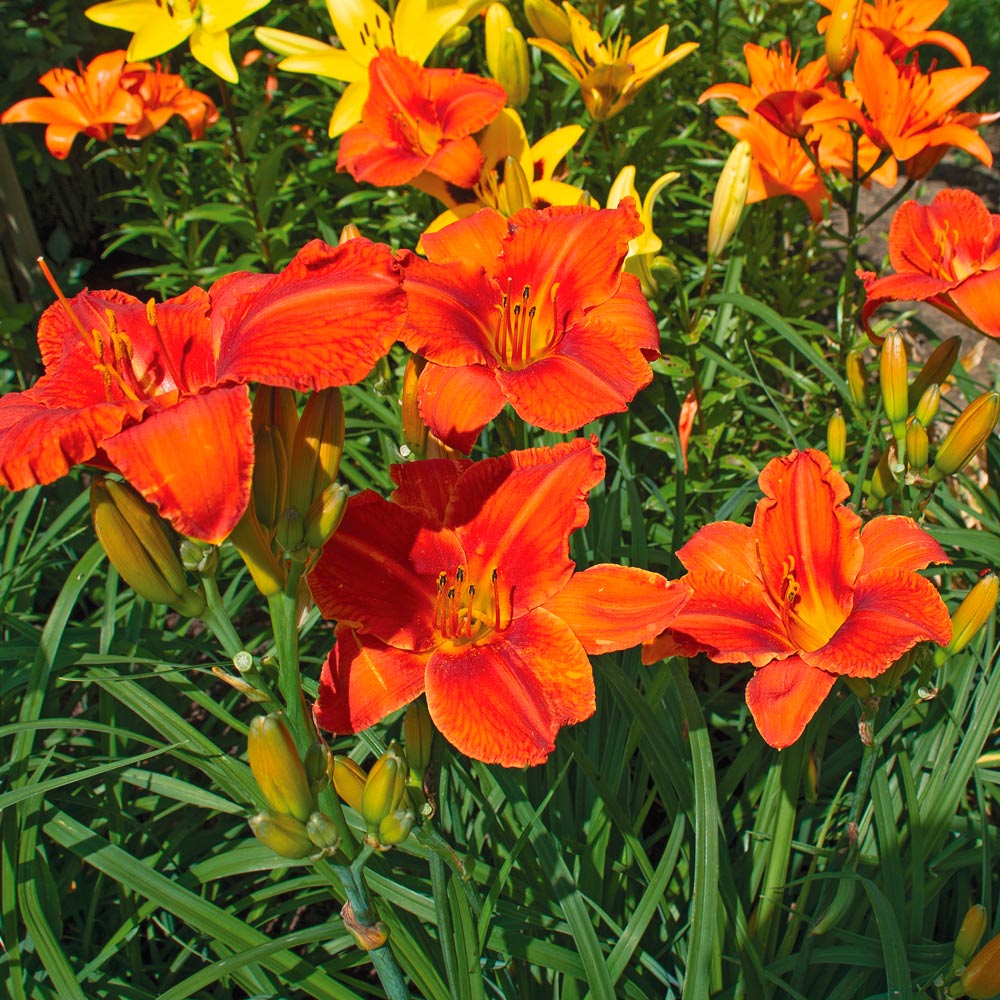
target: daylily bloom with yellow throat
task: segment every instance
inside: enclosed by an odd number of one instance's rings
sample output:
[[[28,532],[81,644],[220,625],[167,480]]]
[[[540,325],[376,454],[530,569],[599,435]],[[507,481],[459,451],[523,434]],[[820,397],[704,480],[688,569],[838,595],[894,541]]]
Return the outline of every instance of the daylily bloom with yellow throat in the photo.
[[[946,189],[939,192],[928,207],[913,201],[906,202],[894,213],[889,232],[890,262],[896,273],[879,278],[873,272],[858,272],[864,281],[867,299],[862,309],[862,322],[870,332],[869,319],[880,306],[890,301],[923,301],[991,338],[1000,338],[1000,215],[990,213],[983,201],[973,192],[962,189]]]
[[[399,0],[391,17],[373,0],[326,0],[326,6],[335,32],[343,47],[335,47],[306,36],[271,28],[259,28],[254,32],[260,42],[285,57],[278,65],[280,70],[318,76],[348,83],[330,118],[329,134],[332,139],[360,121],[369,90],[368,66],[382,48],[392,48],[401,55],[422,65],[445,34],[485,4],[488,0],[468,0],[456,3],[436,3],[431,0]]]
[[[227,82],[237,83],[238,73],[230,52],[228,31],[237,23],[268,4],[269,0],[109,0],[86,9],[87,17],[99,24],[135,33],[128,47],[128,59],[132,61],[146,60],[165,53],[188,39],[192,56]]]
[[[624,411],[637,392],[653,380],[649,362],[659,357],[659,331],[636,277],[621,270],[630,243],[642,230],[634,204],[627,198],[619,208],[555,207],[540,211],[525,209],[507,219],[490,208],[421,238],[428,260],[402,251],[408,318],[401,338],[409,350],[428,360],[417,381],[420,416],[443,443],[467,453],[483,427],[509,403],[522,418],[533,425],[558,432],[571,431],[604,414]]]
[[[607,120],[620,112],[633,101],[642,87],[652,79],[684,58],[698,47],[698,43],[684,43],[669,52],[665,51],[670,26],[664,24],[632,46],[629,35],[622,35],[612,41],[606,42],[585,16],[567,2],[562,4],[569,17],[573,52],[547,38],[531,37],[528,42],[555,57],[578,81],[586,108],[595,121]]]
[[[314,715],[320,727],[342,734],[367,728],[426,692],[428,711],[443,736],[461,752],[482,761],[515,768],[544,762],[560,728],[589,718],[596,705],[590,656],[630,648],[666,627],[687,598],[687,586],[637,568],[600,564],[578,572],[569,555],[568,535],[588,522],[587,492],[603,479],[605,464],[594,440],[578,439],[553,447],[514,452],[477,462],[436,459],[391,467],[397,488],[390,503],[371,490],[351,497],[343,520],[307,580],[323,615],[338,620],[335,645],[323,667]]]
[[[0,485],[14,491],[52,482],[80,463],[118,472],[183,535],[218,544],[238,522],[249,502],[254,455],[249,382],[307,391],[352,383],[364,378],[397,337],[405,306],[398,268],[388,247],[357,238],[334,248],[316,240],[304,247],[280,274],[232,273],[206,291],[197,287],[157,305],[118,291],[85,291],[50,306],[41,317],[37,334],[45,373],[31,388],[0,397]]]
[[[61,67],[49,70],[37,81],[53,96],[29,98],[16,103],[0,115],[0,124],[25,123],[46,123],[45,141],[49,152],[58,159],[66,159],[77,135],[81,133],[105,142],[110,140],[115,124],[135,126],[143,117],[143,103],[139,97],[130,93],[121,86],[122,74],[126,67],[126,54],[122,49],[98,55],[78,74]]]
[[[724,520],[703,527],[676,553],[688,572],[683,578],[693,594],[667,631],[645,647],[642,658],[649,663],[670,655],[692,656],[701,652],[717,663],[750,662],[756,669],[745,694],[749,708],[764,741],[781,750],[796,741],[839,677],[878,677],[919,642],[929,640],[944,646],[951,638],[951,623],[946,606],[932,583],[916,572],[932,563],[950,562],[938,543],[907,516],[878,516],[861,527],[861,518],[845,505],[851,490],[823,452],[808,450],[770,461],[757,480],[764,495],[758,502],[751,527]]]

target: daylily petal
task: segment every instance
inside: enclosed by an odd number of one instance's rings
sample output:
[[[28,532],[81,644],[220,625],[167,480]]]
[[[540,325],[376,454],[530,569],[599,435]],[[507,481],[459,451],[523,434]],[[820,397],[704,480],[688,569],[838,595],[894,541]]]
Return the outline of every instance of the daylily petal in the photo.
[[[933,583],[911,572],[891,568],[877,570],[859,578],[854,597],[854,607],[849,617],[827,645],[816,651],[802,654],[805,661],[826,671],[857,677],[874,677],[880,674],[920,641],[930,640],[944,646],[951,638],[951,624],[947,609]]]
[[[416,698],[423,692],[425,669],[429,654],[404,651],[388,646],[369,636],[359,636],[349,627],[342,625],[336,629],[336,644],[323,665],[319,685],[319,696],[314,708],[315,721],[324,729],[341,734],[350,734],[367,728]]]
[[[219,545],[225,539],[241,517],[249,501],[253,454],[249,393],[244,385],[181,398],[175,405],[149,415],[144,421],[106,439],[102,444],[109,459],[120,472],[182,535]],[[178,448],[183,449],[183,460],[178,459]]]
[[[701,653],[710,651],[707,646],[695,642],[690,636],[668,628],[664,632],[643,644],[642,653],[642,664],[650,665],[671,657],[678,657],[691,658]]]
[[[862,528],[861,537],[864,548],[864,558],[858,576],[864,576],[876,570],[894,568],[913,572],[924,568],[932,563],[945,564],[951,562],[937,541],[925,530],[921,528],[909,517],[882,515],[869,522]]]
[[[746,689],[746,700],[761,736],[769,745],[780,750],[794,743],[801,735],[805,728],[829,693],[836,680],[836,676],[810,666],[794,655],[787,659],[773,662],[755,671]]]
[[[505,397],[498,384],[493,370],[483,365],[472,364],[461,367],[446,367],[428,362],[420,376],[418,386],[418,402],[421,416],[436,436],[447,445],[465,453],[469,452],[483,427],[500,412],[505,402]]]
[[[468,645],[456,648],[440,647],[430,656],[426,671],[426,691],[429,713],[444,737],[460,751],[484,762],[515,768],[543,762],[553,748],[559,727],[586,719],[595,711],[592,669],[580,642],[562,620],[539,609],[511,623],[503,634],[503,641],[487,645]]]
[[[422,239],[428,258],[438,264],[456,264],[465,263],[470,265],[470,275],[477,269],[491,270],[504,253],[504,241],[510,232],[507,220],[497,211],[491,208],[485,208],[469,218],[429,236],[425,234]]]
[[[971,277],[959,285],[950,293],[950,297],[958,309],[977,330],[990,337],[1000,338],[1000,266],[996,270],[982,272]]]
[[[497,572],[497,588],[502,597],[501,618],[516,618],[543,604],[565,586],[575,566],[569,556],[568,534],[587,523],[589,516],[587,492],[604,477],[604,459],[591,440],[577,439],[549,449],[531,449],[477,462],[463,473],[456,487],[446,522],[455,530],[469,559],[469,573],[473,579],[488,579],[495,568]]]
[[[426,153],[387,144],[384,138],[362,122],[349,128],[341,136],[336,169],[349,172],[355,181],[371,183],[380,186],[394,186],[408,184],[428,166],[430,158]]]
[[[675,554],[688,571],[697,573],[709,570],[726,572],[735,578],[759,585],[759,565],[753,545],[753,535],[749,527],[728,521],[721,521],[702,526]]]
[[[483,158],[478,146],[470,135],[462,139],[450,141],[437,150],[423,168],[447,182],[461,188],[472,188],[478,182],[483,164]]]
[[[443,459],[429,459],[421,461],[394,465],[389,470],[396,487],[392,495],[392,503],[399,507],[416,509],[426,524],[437,530],[444,526],[448,506],[456,484],[462,473],[472,464],[469,460],[455,461]]]
[[[53,97],[36,97],[19,101],[6,110],[0,117],[0,124],[25,123],[45,123],[66,126],[72,126],[73,134],[77,134],[90,124],[90,120],[77,105],[64,99]]]
[[[304,247],[279,275],[269,276],[234,274],[216,283],[211,290],[214,335],[218,344],[218,378],[241,381],[265,380],[267,384],[307,391],[361,381],[397,337],[405,308],[399,275],[387,247],[359,238],[333,248],[316,239]]]
[[[654,637],[669,625],[690,596],[690,589],[681,581],[668,581],[660,575],[636,568],[604,564],[598,564],[582,572],[575,573],[566,586],[545,603],[544,608],[567,623],[588,653],[594,655],[630,648]]]

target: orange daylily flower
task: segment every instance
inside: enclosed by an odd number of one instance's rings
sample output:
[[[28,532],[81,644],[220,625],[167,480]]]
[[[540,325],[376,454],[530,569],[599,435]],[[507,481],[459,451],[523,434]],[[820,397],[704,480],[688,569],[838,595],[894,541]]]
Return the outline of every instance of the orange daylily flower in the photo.
[[[408,349],[428,359],[418,383],[419,412],[434,434],[448,445],[468,453],[479,431],[509,402],[524,420],[551,431],[570,431],[603,414],[624,411],[636,393],[653,379],[648,362],[658,357],[659,336],[656,323],[636,278],[622,269],[629,241],[642,231],[633,200],[627,199],[615,210],[569,207],[519,211],[507,219],[490,208],[421,238],[429,261],[404,251],[403,263],[409,315],[402,336]]]
[[[902,58],[915,47],[926,44],[934,44],[951,53],[962,66],[971,66],[972,60],[967,48],[962,41],[955,36],[945,32],[927,30],[947,8],[949,0],[875,0],[874,4],[863,4],[860,11],[859,30],[870,32],[877,37],[894,58]],[[825,32],[830,17],[824,17],[817,24],[818,31]],[[826,8],[832,10],[835,0],[817,0]]]
[[[889,260],[896,273],[879,278],[873,272],[858,272],[864,281],[867,298],[862,310],[862,322],[870,333],[869,319],[880,306],[889,301],[923,301],[988,336],[1000,339],[1000,215],[991,214],[978,195],[963,189],[944,189],[936,195],[930,206],[923,206],[914,201],[905,202],[894,214],[889,231]]]
[[[947,608],[932,583],[916,572],[931,563],[950,562],[938,543],[909,517],[880,515],[861,528],[861,518],[844,505],[851,490],[823,452],[808,450],[770,461],[757,480],[764,495],[757,505],[752,527],[725,521],[704,526],[676,553],[689,572],[684,578],[693,594],[668,631],[644,648],[644,660],[651,663],[666,655],[693,655],[699,651],[720,664],[749,661],[756,669],[746,691],[748,705],[763,739],[780,750],[797,740],[839,676],[878,677],[919,641],[949,642],[952,630]]]
[[[855,95],[857,100],[830,98],[807,110],[801,118],[807,124],[835,121],[851,121],[860,126],[871,141],[881,149],[890,150],[898,160],[905,163],[934,147],[959,147],[990,167],[993,154],[981,136],[956,116],[955,107],[990,75],[984,67],[963,67],[922,72],[915,60],[907,63],[895,61],[872,32],[859,32],[853,84],[848,85],[849,97]]]
[[[206,127],[218,121],[219,113],[215,103],[206,94],[188,87],[180,75],[163,72],[158,64],[155,70],[145,63],[126,65],[121,81],[123,88],[135,95],[142,101],[142,116],[139,121],[126,127],[126,137],[130,139],[142,139],[163,127],[169,119],[176,114],[183,118],[194,140],[202,138]]]
[[[503,109],[507,95],[497,82],[453,69],[427,69],[385,47],[368,65],[370,89],[362,114],[362,122],[349,128],[341,138],[337,169],[349,171],[354,179],[384,186],[406,184],[425,171],[459,187],[470,188],[478,182],[484,161],[472,134],[487,125]]]
[[[323,667],[314,715],[320,727],[340,733],[361,731],[426,692],[428,710],[438,729],[459,751],[481,761],[513,767],[542,763],[551,751],[559,728],[587,719],[594,712],[594,684],[589,656],[632,647],[663,629],[688,597],[687,586],[637,568],[600,564],[579,573],[569,555],[568,535],[588,522],[587,492],[604,478],[604,461],[593,440],[578,439],[553,447],[516,452],[478,462],[437,459],[391,467],[397,488],[390,502],[369,490],[351,498],[343,521],[307,579],[317,604],[326,617],[338,620],[336,644]]]
[[[144,111],[141,99],[121,87],[121,77],[126,65],[126,54],[123,49],[97,55],[79,74],[60,66],[48,71],[37,81],[53,96],[30,98],[16,103],[0,116],[0,124],[23,123],[46,123],[45,141],[49,152],[58,159],[66,159],[77,135],[81,133],[108,142],[116,124],[133,126],[141,120]]]
[[[196,287],[159,305],[116,291],[84,291],[45,310],[37,332],[45,373],[32,388],[0,397],[0,484],[13,491],[54,481],[79,463],[119,472],[183,535],[218,544],[240,519],[249,499],[253,457],[249,381],[307,391],[360,381],[396,338],[405,306],[398,270],[387,247],[356,239],[335,248],[314,240],[278,275],[236,273],[216,282],[208,292]]]

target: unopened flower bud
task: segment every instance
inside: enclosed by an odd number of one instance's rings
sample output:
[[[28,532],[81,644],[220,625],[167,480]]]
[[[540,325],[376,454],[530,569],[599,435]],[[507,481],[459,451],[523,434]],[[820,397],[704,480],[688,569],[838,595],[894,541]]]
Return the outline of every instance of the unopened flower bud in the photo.
[[[205,609],[204,597],[189,587],[169,529],[154,509],[128,484],[95,477],[90,490],[90,508],[96,534],[109,559],[129,586],[138,594],[151,602],[165,604],[187,617],[198,617]]]
[[[989,1000],[1000,992],[1000,934],[988,941],[969,962],[960,977],[959,984],[965,995],[972,1000]]]
[[[963,468],[981,449],[992,433],[1000,413],[1000,392],[986,392],[972,402],[959,416],[940,445],[929,473],[932,482],[937,482]]]
[[[850,67],[857,47],[857,33],[863,0],[836,0],[827,25],[825,41],[826,58],[831,74],[839,77]]]
[[[939,666],[949,657],[954,655],[967,647],[972,640],[993,616],[1000,596],[1000,580],[995,573],[989,572],[979,579],[963,600],[952,616],[952,637],[948,644],[942,649],[936,651],[935,662]]]
[[[303,517],[325,489],[336,481],[344,443],[345,417],[343,404],[339,388],[334,387],[314,392],[307,401],[297,427],[290,458],[287,497],[287,507],[296,509]]]
[[[334,755],[331,770],[331,778],[336,792],[343,801],[357,812],[361,813],[363,793],[367,779],[367,774],[357,763],[350,758],[342,755]]]
[[[441,38],[440,44],[443,49],[453,48],[458,47],[467,43],[471,37],[471,31],[467,25],[459,24],[451,27]]]
[[[342,245],[353,239],[361,238],[361,232],[357,224],[349,223],[343,226],[339,236],[338,245]]]
[[[962,338],[956,335],[948,338],[941,342],[928,357],[914,379],[910,389],[910,406],[915,406],[929,386],[934,385],[940,386],[948,379],[958,358]]]
[[[977,950],[988,925],[986,908],[979,904],[973,904],[966,913],[955,941],[951,966],[952,975],[958,976]]]
[[[749,184],[752,155],[750,144],[745,140],[740,140],[732,150],[724,166],[715,189],[708,230],[708,252],[710,257],[718,257],[731,239],[741,218],[746,202]]]
[[[318,796],[325,788],[329,782],[329,764],[330,754],[326,744],[315,740],[307,749],[304,761],[304,766],[309,786],[314,796]]]
[[[312,844],[325,853],[330,854],[335,853],[340,845],[340,838],[335,825],[331,819],[322,812],[316,811],[309,818],[305,826],[307,834]]]
[[[339,484],[333,484],[325,489],[306,514],[305,523],[305,544],[311,550],[317,550],[322,548],[338,529],[346,511],[348,488]]]
[[[572,41],[570,22],[567,13],[557,4],[551,0],[524,0],[524,13],[533,32],[537,35],[564,47]]]
[[[286,505],[286,489],[288,460],[281,431],[272,425],[263,425],[254,432],[254,466],[252,480],[254,512],[261,526],[268,532],[273,532]]]
[[[264,537],[263,531],[252,510],[249,506],[230,535],[229,540],[234,544],[247,567],[256,586],[263,596],[271,597],[285,588],[285,570],[272,551],[269,540]]]
[[[271,714],[255,717],[250,724],[248,736],[248,759],[255,781],[269,807],[276,813],[294,817],[304,824],[316,808],[315,800],[302,762],[291,734],[280,715]]]
[[[892,330],[887,333],[881,349],[879,374],[884,411],[897,441],[905,435],[905,423],[909,412],[908,393],[909,386],[906,349],[902,336],[898,331]]]
[[[498,0],[487,7],[484,17],[485,43],[485,53],[487,65],[490,73],[497,80],[501,58],[502,38],[504,32],[509,28],[515,28],[513,19],[506,5]]]
[[[316,847],[310,839],[304,824],[292,816],[261,813],[250,819],[249,823],[254,836],[269,849],[286,858],[293,859],[304,858],[316,852]]]
[[[850,399],[853,406],[860,411],[866,410],[868,403],[868,378],[865,364],[861,352],[856,350],[850,350],[846,358],[846,375]]]
[[[918,399],[914,413],[915,418],[926,428],[930,426],[938,412],[940,401],[940,385],[932,382]]]
[[[503,192],[506,212],[508,216],[524,208],[532,208],[534,204],[529,182],[519,161],[514,156],[507,156],[504,162],[504,171]]]
[[[522,33],[515,26],[509,26],[501,32],[498,45],[498,61],[494,69],[491,65],[491,73],[494,78],[504,89],[507,95],[506,103],[508,107],[517,108],[524,104],[530,92],[530,77],[531,67],[527,43]],[[492,6],[503,6],[501,3]]]
[[[923,424],[915,418],[909,421],[906,431],[906,456],[908,465],[912,470],[919,471],[925,469],[929,460],[929,441],[927,431]]]
[[[434,732],[434,727],[426,703],[422,697],[410,704],[404,717],[403,726],[404,742],[410,782],[418,787],[422,785],[423,778],[430,761]]]
[[[296,507],[290,506],[282,514],[275,527],[275,539],[286,555],[293,558],[297,555],[305,556],[305,535],[303,514]]]
[[[898,493],[899,485],[892,472],[890,463],[894,453],[892,449],[887,449],[882,455],[878,464],[872,474],[869,492],[870,496],[877,500],[883,500]]]
[[[429,430],[419,413],[418,396],[418,385],[419,377],[427,361],[419,355],[411,354],[404,369],[401,397],[401,419],[404,442],[411,452],[420,457],[424,456]]]
[[[405,759],[398,744],[394,741],[373,766],[365,783],[361,803],[361,813],[370,836],[377,838],[380,823],[388,816],[392,815],[400,806],[405,792],[405,782],[407,771]]]
[[[218,565],[218,547],[208,543],[185,538],[180,540],[179,553],[181,564],[186,571],[198,573],[211,577],[215,575]]]
[[[416,817],[415,811],[411,808],[402,808],[396,810],[390,815],[384,818],[379,824],[377,837],[379,844],[385,847],[398,845],[407,838],[415,825]]]
[[[279,431],[286,446],[286,455],[290,448],[298,422],[298,411],[294,392],[291,389],[262,385],[257,388],[252,407],[252,425],[255,433],[260,427],[271,426]]]
[[[827,430],[827,452],[834,468],[839,470],[843,466],[846,452],[846,421],[838,408],[829,420]]]

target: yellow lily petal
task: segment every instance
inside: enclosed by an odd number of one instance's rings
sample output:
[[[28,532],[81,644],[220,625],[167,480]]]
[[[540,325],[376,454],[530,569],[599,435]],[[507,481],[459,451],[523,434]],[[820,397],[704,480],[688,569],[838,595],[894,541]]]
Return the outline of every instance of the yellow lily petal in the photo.
[[[551,55],[580,82],[586,75],[586,70],[582,63],[575,58],[567,49],[545,38],[532,37],[527,39],[530,44]]]
[[[607,208],[617,208],[623,197],[633,197],[638,205],[640,199],[635,184],[636,171],[634,165],[626,165],[619,172],[612,184],[608,197]]]
[[[367,84],[368,77],[366,69],[358,64],[343,50],[328,46],[322,52],[318,51],[312,53],[292,54],[277,64],[279,69],[289,72],[308,74],[350,83],[363,81]]]
[[[369,93],[369,82],[367,76],[363,79],[350,83],[344,91],[334,109],[329,124],[329,137],[335,138],[361,120],[362,109]]]
[[[132,32],[136,32],[159,12],[165,20],[173,20],[167,10],[159,8],[153,0],[110,0],[110,2],[99,3],[87,9],[85,13],[89,19],[99,24]],[[193,17],[188,20],[194,21]]]
[[[478,142],[484,161],[484,170],[493,169],[505,160],[508,155],[517,159],[528,176],[533,175],[526,133],[521,118],[515,109],[506,108],[486,127]]]
[[[465,20],[468,5],[451,3],[432,7],[424,0],[399,0],[393,22],[397,52],[414,60],[422,65],[443,36],[452,28]]]
[[[234,25],[267,5],[271,0],[201,0],[200,4],[201,16],[201,25],[206,32],[213,33],[227,31]]]
[[[287,56],[312,54],[325,52],[329,50],[344,52],[324,42],[294,33],[266,27],[257,27],[254,32],[256,38],[264,45],[277,54]]]
[[[637,73],[642,73],[663,57],[670,26],[664,24],[628,49],[627,61],[632,65]]]
[[[531,194],[536,203],[543,203],[559,206],[569,206],[585,204],[597,209],[600,205],[582,189],[573,185],[563,182],[551,180],[537,180],[530,185]]]
[[[557,165],[563,160],[585,131],[582,126],[570,125],[557,129],[540,139],[530,149],[530,160],[534,164],[542,163],[541,179],[550,180]]]
[[[336,33],[344,48],[356,62],[366,67],[381,48],[388,47],[397,48],[397,43],[405,44],[403,39],[396,40],[392,21],[387,13],[373,0],[326,0],[327,8]]]
[[[233,84],[238,83],[238,73],[230,53],[228,31],[209,32],[199,25],[194,29],[190,39],[190,50],[195,59],[210,69],[219,77]]]
[[[197,26],[197,21],[192,17],[183,19],[169,16],[164,10],[154,7],[142,24],[136,29],[127,51],[128,61],[143,61],[162,54],[174,48],[188,38]]]

